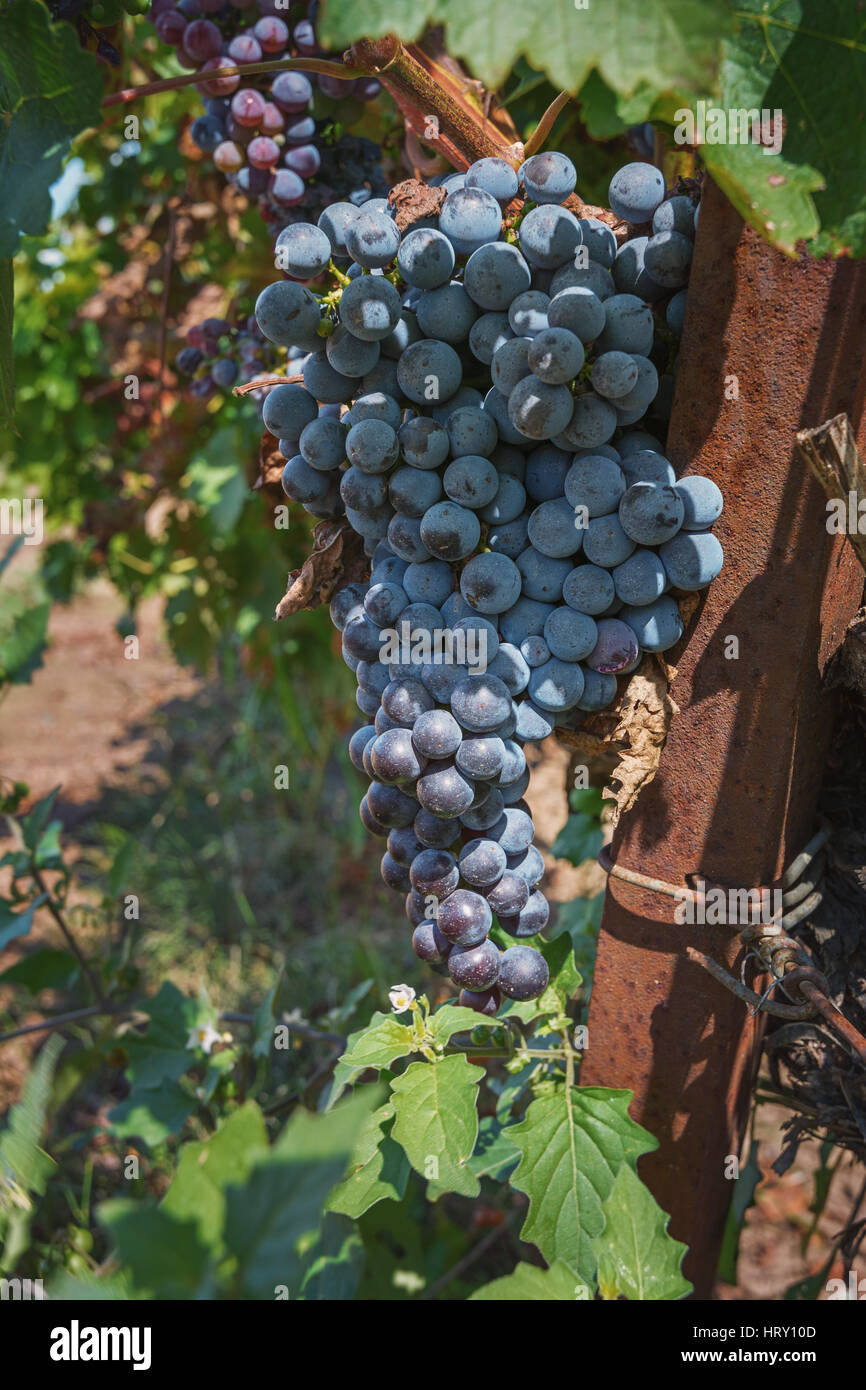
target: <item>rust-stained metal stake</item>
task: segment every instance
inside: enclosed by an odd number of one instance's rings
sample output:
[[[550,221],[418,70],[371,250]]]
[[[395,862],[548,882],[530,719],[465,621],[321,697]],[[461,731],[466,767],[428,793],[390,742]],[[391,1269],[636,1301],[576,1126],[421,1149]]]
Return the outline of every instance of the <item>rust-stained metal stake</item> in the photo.
[[[863,449],[866,319],[866,264],[788,259],[768,246],[742,221],[715,185],[706,179],[667,452],[677,468],[711,476],[725,493],[725,509],[716,529],[726,551],[725,567],[706,595],[684,648],[670,655],[678,670],[671,692],[678,706],[656,776],[618,826],[612,853],[618,865],[673,884],[697,874],[715,885],[772,884],[811,835],[832,720],[833,699],[822,692],[822,673],[856,610],[863,578],[851,547],[827,534],[824,494],[795,453],[796,432],[846,410]],[[740,1153],[758,1061],[762,1022],[686,956],[683,927],[674,926],[671,899],[611,876],[606,897],[580,1084],[633,1089],[631,1112],[659,1140],[659,1149],[640,1160],[639,1171],[671,1219],[670,1232],[691,1247],[684,1266],[699,1298],[710,1297],[732,1186],[725,1174],[726,1156]],[[698,924],[688,929],[688,944],[730,969],[740,949],[739,938]]]

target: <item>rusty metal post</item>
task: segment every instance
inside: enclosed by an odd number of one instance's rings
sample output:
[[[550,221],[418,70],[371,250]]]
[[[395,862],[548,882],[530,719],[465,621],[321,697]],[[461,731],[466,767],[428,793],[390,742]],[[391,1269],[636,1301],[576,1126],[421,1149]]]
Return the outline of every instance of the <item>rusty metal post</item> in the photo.
[[[847,410],[863,448],[866,326],[866,264],[785,259],[745,225],[718,189],[706,182],[668,444],[675,466],[715,478],[725,496],[725,512],[716,530],[726,550],[725,568],[709,590],[683,649],[668,654],[679,669],[671,691],[678,707],[657,775],[619,825],[612,849],[618,863],[679,885],[693,872],[728,887],[770,884],[810,837],[832,717],[832,702],[821,690],[822,671],[856,609],[863,578],[849,544],[827,536],[824,492],[795,456],[795,432]],[[640,1172],[671,1219],[670,1232],[691,1247],[685,1266],[699,1299],[710,1295],[732,1188],[724,1173],[725,1155],[740,1153],[760,1046],[760,1023],[750,1020],[742,1003],[685,956],[687,943],[730,966],[738,952],[736,928],[675,926],[672,900],[612,877],[607,892],[581,1083],[634,1089],[633,1116],[659,1139],[659,1150],[641,1161]]]

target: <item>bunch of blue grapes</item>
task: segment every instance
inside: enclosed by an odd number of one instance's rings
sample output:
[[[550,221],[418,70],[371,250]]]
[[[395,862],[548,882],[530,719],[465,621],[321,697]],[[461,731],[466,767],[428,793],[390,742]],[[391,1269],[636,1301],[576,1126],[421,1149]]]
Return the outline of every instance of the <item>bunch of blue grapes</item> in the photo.
[[[235,321],[211,317],[191,326],[186,334],[186,344],[178,353],[174,364],[183,376],[190,377],[190,394],[206,399],[218,391],[228,392],[236,385],[245,384],[258,377],[277,371],[280,365],[278,350],[262,333],[254,316],[245,316]]]
[[[205,100],[205,111],[191,125],[191,139],[236,188],[257,204],[267,221],[282,223],[345,196],[360,202],[383,191],[379,146],[363,137],[328,134],[337,119],[341,126],[352,125],[382,88],[374,78],[345,80],[329,75],[286,70],[243,77],[208,77],[208,73],[225,66],[255,64],[275,58],[323,56],[315,35],[315,3],[279,7],[274,0],[154,0],[151,12],[159,39],[174,47],[180,65],[201,73],[197,89]]]
[[[359,812],[366,827],[387,844],[380,866],[384,882],[405,896],[416,955],[450,977],[468,1006],[493,1015],[503,999],[537,998],[547,984],[547,964],[530,943],[548,923],[549,904],[540,886],[544,868],[525,795],[530,780],[525,747],[610,705],[644,654],[667,651],[684,633],[677,596],[704,589],[722,569],[722,549],[711,529],[724,505],[718,487],[706,477],[677,478],[658,438],[642,426],[658,416],[659,375],[652,358],[656,328],[669,346],[687,281],[697,212],[688,198],[667,195],[662,175],[651,164],[629,164],[611,180],[610,205],[633,233],[619,243],[610,226],[562,206],[576,186],[576,170],[566,155],[535,154],[518,169],[491,157],[443,179],[439,214],[400,228],[388,199],[331,205],[314,224],[291,224],[277,239],[278,264],[291,276],[265,288],[254,311],[263,334],[302,358],[303,384],[276,385],[265,397],[262,416],[284,455],[283,491],[317,517],[346,516],[372,560],[369,582],[341,588],[330,606],[366,722],[351,738],[350,758],[371,780]],[[501,951],[488,935],[494,920],[514,944]],[[308,288],[328,276],[328,292]]]

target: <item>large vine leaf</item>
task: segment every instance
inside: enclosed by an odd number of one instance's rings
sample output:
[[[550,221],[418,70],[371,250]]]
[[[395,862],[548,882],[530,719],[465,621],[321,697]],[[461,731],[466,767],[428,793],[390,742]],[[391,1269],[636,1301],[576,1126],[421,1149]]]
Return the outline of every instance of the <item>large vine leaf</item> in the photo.
[[[593,1241],[598,1263],[598,1284],[603,1298],[610,1300],[623,1296],[631,1300],[676,1301],[689,1293],[693,1287],[681,1274],[681,1263],[687,1247],[667,1233],[668,1217],[628,1164],[620,1168],[613,1186],[603,1206],[605,1227],[602,1235]]]
[[[352,1154],[347,1174],[330,1195],[327,1204],[328,1210],[356,1219],[378,1202],[384,1199],[399,1201],[405,1193],[409,1174],[409,1164],[403,1149],[391,1138],[390,1131],[395,1112],[392,1103],[387,1103],[370,1115],[359,1135]]]
[[[521,1262],[511,1274],[495,1280],[474,1291],[469,1297],[469,1301],[572,1301],[590,1296],[588,1287],[577,1282],[573,1271],[564,1263],[558,1262],[547,1270]]]
[[[100,124],[101,69],[94,55],[82,49],[73,26],[62,23],[52,24],[48,9],[36,0],[14,0],[3,11],[3,43],[0,47],[0,184],[4,188],[0,207],[0,258],[15,254],[22,233],[42,235],[51,217],[50,187],[59,176],[73,137],[87,127]]]
[[[538,1097],[529,1106],[523,1121],[505,1131],[521,1152],[521,1161],[511,1178],[511,1185],[529,1197],[529,1209],[521,1237],[535,1244],[550,1265],[561,1259],[587,1283],[593,1280],[596,1264],[592,1242],[604,1229],[603,1205],[623,1164],[634,1164],[639,1156],[658,1146],[650,1134],[630,1118],[626,1109],[632,1098],[630,1091],[559,1086],[552,1092]]]
[[[225,1188],[230,1184],[243,1183],[254,1163],[267,1149],[267,1131],[261,1111],[254,1102],[248,1101],[226,1119],[217,1131],[205,1142],[186,1143],[181,1151],[175,1176],[161,1204],[161,1209],[180,1220],[189,1220],[197,1224],[200,1241],[216,1252],[220,1247],[225,1208]]]
[[[848,252],[860,256],[866,254],[866,186],[862,173],[866,159],[866,129],[862,97],[866,87],[866,50],[861,13],[846,0],[781,0],[768,9],[763,0],[745,0],[739,5],[737,33],[723,45],[721,107],[781,109],[785,120],[784,155],[769,156],[753,145],[705,145],[701,151],[710,172],[748,222],[789,253],[798,239],[816,238],[810,249],[816,254]]]
[[[392,1081],[392,1097],[396,1116],[391,1136],[403,1147],[413,1168],[428,1180],[427,1195],[431,1201],[448,1191],[474,1198],[479,1192],[480,1184],[468,1165],[473,1152],[478,1131],[477,1087],[482,1075],[481,1069],[472,1066],[463,1054],[456,1054],[433,1063],[420,1062],[410,1065],[404,1074]]]
[[[481,1016],[474,1010],[460,1006],[446,1004],[442,1006],[429,1018],[427,1028],[437,1044],[446,1044],[454,1034],[463,1031],[470,1031],[476,1027],[494,1027],[501,1026],[501,1019]]]
[[[725,0],[666,0],[650,5],[643,0],[618,0],[614,16],[609,5],[593,3],[579,9],[572,0],[551,0],[545,5],[516,3],[491,7],[487,0],[329,0],[320,24],[324,46],[342,47],[361,37],[376,38],[391,32],[408,41],[416,39],[428,23],[445,24],[448,52],[466,61],[475,75],[494,88],[502,82],[522,56],[560,88],[576,93],[594,68],[614,90],[629,92],[644,80],[655,89],[694,93],[713,89],[722,40],[731,27],[731,9]]]

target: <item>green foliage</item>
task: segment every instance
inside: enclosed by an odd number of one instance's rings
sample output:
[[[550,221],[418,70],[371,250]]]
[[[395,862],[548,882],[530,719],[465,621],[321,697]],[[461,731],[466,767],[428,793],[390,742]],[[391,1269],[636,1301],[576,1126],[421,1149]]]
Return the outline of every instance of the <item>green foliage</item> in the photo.
[[[553,0],[543,7],[512,5],[498,7],[494,18],[483,0],[376,0],[345,0],[326,6],[321,26],[324,43],[338,49],[363,36],[375,38],[393,31],[406,41],[417,38],[428,23],[445,24],[448,51],[465,61],[487,85],[498,86],[522,56],[561,88],[576,93],[595,68],[616,91],[631,92],[640,81],[652,83],[656,90],[700,91],[713,82],[722,36],[730,30],[732,12],[728,5],[710,0],[674,0],[662,7],[631,0],[618,6],[615,25],[606,6],[575,7],[574,0]]]
[[[35,0],[13,0],[3,11],[3,45],[0,51],[0,178],[4,191],[0,227],[0,258],[9,258],[16,252],[21,234],[41,235],[46,229],[51,213],[50,187],[58,177],[73,138],[86,127],[99,124],[102,87],[100,67],[94,56],[82,50],[74,32],[65,25],[52,25],[47,9]]]
[[[529,1196],[529,1211],[521,1234],[536,1245],[549,1263],[562,1260],[585,1280],[592,1281],[596,1264],[592,1242],[605,1228],[603,1203],[613,1187],[616,1174],[624,1163],[634,1164],[639,1156],[657,1147],[655,1140],[626,1114],[632,1093],[598,1088],[574,1088],[559,1082],[550,1093],[540,1095],[529,1105],[524,1121],[508,1130],[509,1136],[521,1151],[521,1163],[511,1178],[512,1185]]]
[[[573,789],[569,797],[571,810],[565,825],[558,835],[551,848],[553,855],[565,859],[577,866],[588,859],[596,859],[604,842],[600,822],[603,805],[602,792],[595,787]]]
[[[27,1081],[20,1100],[12,1107],[0,1136],[0,1268],[5,1274],[16,1269],[16,1261],[27,1245],[34,1198],[44,1193],[51,1171],[55,1168],[54,1160],[40,1147],[51,1093],[51,1084],[60,1048],[60,1039],[48,1039]]]
[[[574,1272],[564,1263],[558,1262],[546,1269],[523,1263],[518,1265],[512,1273],[478,1289],[470,1295],[470,1301],[572,1301],[577,1298],[588,1298],[587,1287],[576,1282]]]
[[[598,1265],[598,1284],[602,1297],[609,1300],[623,1297],[633,1300],[673,1301],[685,1297],[693,1287],[683,1278],[680,1268],[686,1246],[672,1239],[667,1233],[668,1218],[630,1166],[624,1165],[619,1170],[612,1187],[603,1204],[604,1230],[593,1242]]]

